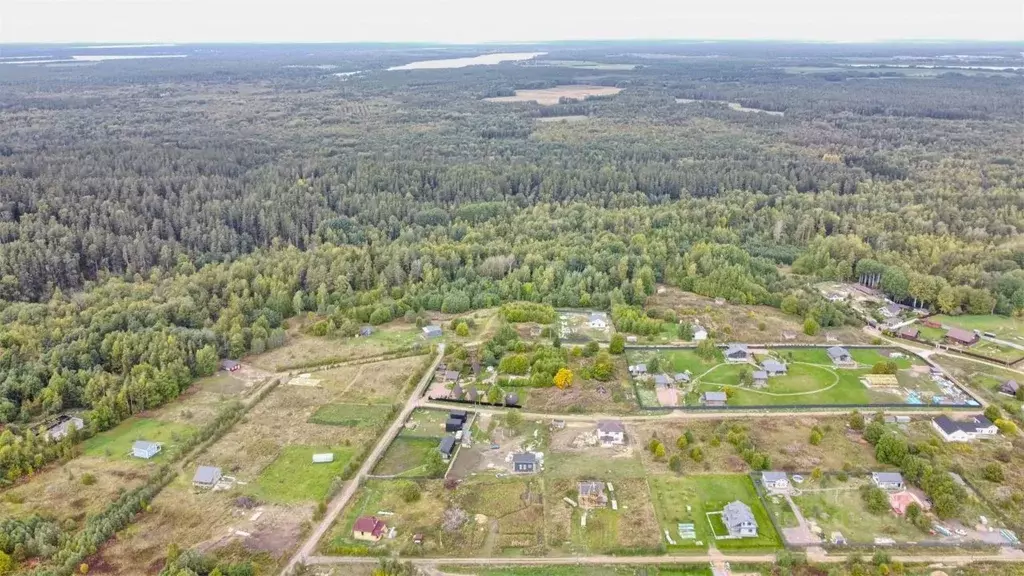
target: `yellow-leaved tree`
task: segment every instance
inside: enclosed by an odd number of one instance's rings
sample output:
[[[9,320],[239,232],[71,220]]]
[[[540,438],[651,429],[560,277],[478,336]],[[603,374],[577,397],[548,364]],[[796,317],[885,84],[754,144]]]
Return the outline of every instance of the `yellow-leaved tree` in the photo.
[[[572,386],[574,376],[571,370],[567,368],[561,368],[553,378],[554,385],[561,389],[565,389]]]

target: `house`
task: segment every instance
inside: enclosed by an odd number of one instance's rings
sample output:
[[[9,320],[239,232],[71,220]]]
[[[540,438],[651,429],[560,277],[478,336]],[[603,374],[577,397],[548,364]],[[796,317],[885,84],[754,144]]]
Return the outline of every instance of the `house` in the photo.
[[[701,399],[703,405],[708,406],[725,406],[727,402],[727,394],[724,392],[713,392],[704,392]]]
[[[872,472],[872,482],[878,487],[884,490],[891,491],[899,491],[904,489],[904,482],[901,474],[894,472]]]
[[[241,368],[241,364],[235,360],[225,359],[220,362],[220,369],[226,371],[233,372],[238,370]]]
[[[944,440],[948,442],[968,442],[983,437],[990,437],[998,434],[998,429],[989,419],[982,415],[971,416],[964,420],[953,420],[945,414],[932,420],[933,427],[937,430]]]
[[[608,317],[606,313],[602,312],[595,312],[590,314],[588,321],[589,328],[604,330],[608,328]]]
[[[370,541],[375,542],[380,541],[387,532],[387,526],[383,521],[373,516],[364,516],[358,518],[353,527],[353,538],[357,540]]]
[[[757,537],[758,533],[758,526],[751,509],[748,505],[740,501],[733,501],[726,505],[722,511],[722,520],[731,538],[740,538]]]
[[[466,393],[465,399],[470,402],[478,402],[480,395],[475,385],[470,385]]]
[[[161,444],[142,440],[134,442],[132,446],[132,455],[135,457],[145,459],[150,459],[160,452],[161,448]]]
[[[834,346],[827,349],[827,353],[835,366],[848,366],[855,363],[848,350],[843,347],[838,346]]]
[[[608,498],[605,492],[605,486],[603,482],[593,481],[578,482],[578,496],[577,501],[582,508],[602,508],[607,506],[608,502]]]
[[[969,346],[974,344],[980,339],[977,333],[954,327],[949,329],[945,335],[945,339],[950,343],[965,346]]]
[[[673,382],[671,378],[665,374],[656,374],[653,379],[655,386],[661,388],[669,387]]]
[[[517,474],[532,474],[538,472],[539,461],[538,454],[533,452],[513,453],[511,464],[512,464],[511,471]]]
[[[362,326],[359,331],[359,336],[364,337],[365,337],[369,336],[373,334],[373,328],[370,326]]]
[[[461,420],[453,418],[448,418],[445,423],[445,433],[454,433],[462,430],[463,428],[464,422]]]
[[[442,373],[442,379],[446,382],[456,382],[460,379],[460,374],[458,371],[448,370]]]
[[[72,429],[77,430],[82,430],[85,425],[83,419],[77,416],[61,415],[52,423],[47,426],[45,436],[55,442],[60,440],[69,434]]]
[[[895,303],[891,302],[879,309],[879,313],[883,316],[887,318],[894,318],[899,316],[902,311],[902,307]]]
[[[633,377],[637,377],[641,376],[646,375],[647,371],[646,364],[639,364],[635,365],[628,366],[628,371]]]
[[[453,387],[451,391],[450,397],[454,399],[460,399],[464,396],[464,391],[462,387],[457,382]]]
[[[761,370],[757,370],[752,373],[753,384],[755,387],[762,388],[767,386],[768,374],[766,371]]]
[[[451,410],[448,415],[448,418],[452,419],[456,419],[465,422],[468,418],[468,412],[464,410]]]
[[[727,362],[735,363],[748,362],[750,355],[748,348],[745,344],[733,344],[728,347],[725,352],[725,358]]]
[[[838,293],[834,292],[830,292],[826,297],[830,302],[836,302],[841,301],[845,299],[845,295]]]
[[[223,475],[219,467],[205,466],[200,466],[194,475],[192,483],[196,487],[209,489],[215,487]]]
[[[692,327],[693,336],[692,341],[702,341],[708,339],[708,333],[705,328],[698,324],[694,324]]]
[[[915,327],[911,326],[907,326],[899,331],[899,336],[903,338],[915,340],[919,337],[919,330]]]
[[[440,440],[438,449],[444,461],[448,461],[452,456],[455,449],[455,437],[451,435],[447,435]]]
[[[312,463],[316,464],[321,463],[330,463],[334,461],[334,453],[321,453],[317,454],[312,454]]]
[[[625,442],[625,427],[621,421],[613,420],[599,420],[597,426],[598,438],[602,446],[607,447],[618,445],[623,445]]]
[[[1020,385],[1016,381],[1011,379],[1012,380],[1008,380],[1001,385],[999,391],[1003,394],[1015,397],[1018,393],[1020,389]]]
[[[434,325],[429,325],[422,328],[422,335],[425,339],[429,339],[438,338],[442,336],[442,330],[440,326]]]
[[[762,369],[771,377],[788,374],[788,368],[786,364],[774,359],[767,359],[761,364]]]
[[[790,488],[790,483],[787,474],[781,471],[764,471],[762,474],[762,483],[766,490],[777,491],[786,490]]]
[[[674,377],[675,382],[680,383],[690,383],[692,374],[688,371],[684,371],[686,372],[678,373],[674,374],[673,379]]]

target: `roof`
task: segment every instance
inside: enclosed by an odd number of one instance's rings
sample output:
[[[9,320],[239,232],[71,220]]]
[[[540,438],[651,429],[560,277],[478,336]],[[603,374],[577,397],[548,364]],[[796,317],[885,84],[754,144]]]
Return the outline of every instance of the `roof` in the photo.
[[[788,482],[788,477],[786,473],[782,471],[763,471],[762,474],[762,480],[765,482],[776,482],[782,480],[787,480]]]
[[[536,464],[537,460],[537,455],[532,452],[513,453],[512,462],[515,464]]]
[[[471,385],[468,389],[466,395],[467,400],[471,401],[475,401],[479,398],[479,393],[475,385]]]
[[[590,321],[607,321],[607,315],[603,312],[592,312],[589,317]]]
[[[449,370],[444,372],[444,376],[445,380],[451,381],[455,381],[459,379],[460,375],[458,371]]]
[[[707,401],[727,401],[727,394],[724,392],[704,392],[704,399]]]
[[[919,331],[916,327],[908,326],[902,329],[900,333],[905,336],[910,337],[915,337],[919,335]]]
[[[733,344],[728,347],[725,352],[725,356],[732,356],[737,354],[741,354],[746,355],[748,351],[747,345],[743,344]]]
[[[217,481],[221,476],[221,469],[217,467],[207,466],[200,466],[197,470],[193,478],[193,483],[207,484],[211,484]]]
[[[312,454],[312,463],[326,463],[333,462],[334,458],[334,453],[322,453],[318,454]]]
[[[753,379],[758,380],[766,380],[768,377],[768,372],[761,370],[753,371],[752,375]]]
[[[967,433],[974,433],[980,428],[990,428],[993,424],[988,418],[983,415],[972,416],[965,420],[961,421],[954,420],[945,415],[941,415],[933,420],[936,426],[947,434],[952,434],[958,431],[963,431]]]
[[[1011,379],[1003,383],[1000,389],[1005,392],[1009,392],[1015,394],[1020,389],[1020,385],[1016,381]]]
[[[901,474],[897,472],[873,472],[872,475],[873,480],[879,483],[896,483],[901,484],[904,482]]]
[[[460,428],[464,425],[464,421],[458,418],[449,417],[446,421],[446,428],[454,426]]]
[[[638,364],[631,367],[632,371],[642,372],[646,372],[647,366],[646,368],[646,364]]]
[[[973,332],[954,327],[948,330],[945,337],[961,342],[972,342],[977,339],[977,335]]]
[[[787,370],[786,364],[773,359],[769,359],[762,362],[762,368],[767,371],[772,372],[782,372]]]
[[[603,495],[605,486],[603,482],[593,481],[587,481],[578,483],[578,493],[583,496],[592,495]]]
[[[901,313],[902,307],[895,303],[890,303],[885,306],[885,310],[891,313],[896,314]]]
[[[597,426],[599,432],[608,434],[611,433],[624,433],[625,429],[624,425],[621,421],[615,420],[599,420]]]
[[[222,369],[229,369],[237,367],[240,365],[238,361],[227,359],[220,361],[220,365]]]
[[[375,536],[380,536],[383,532],[385,526],[384,522],[373,516],[365,516],[357,519],[353,527],[354,531],[373,534]]]
[[[736,526],[743,524],[757,524],[751,509],[747,504],[737,500],[725,505],[722,512],[722,518],[727,527]]]
[[[519,399],[518,398],[518,394],[513,392],[506,395],[505,398],[505,404],[518,404]]]
[[[462,396],[463,394],[463,390],[460,384],[457,383],[453,386],[452,391],[452,395],[455,396]]]
[[[422,330],[425,335],[439,335],[443,332],[440,326],[433,325],[423,326]]]
[[[681,382],[687,382],[691,379],[691,375],[687,372],[677,373],[673,376],[676,381]]]
[[[656,385],[669,385],[673,380],[664,374],[656,374],[653,379]]]
[[[839,359],[850,356],[849,352],[843,347],[838,346],[834,346],[827,349],[828,356],[833,359]]]
[[[155,449],[159,449],[160,445],[154,442],[140,440],[134,442],[132,446],[133,451],[138,450],[148,452]]]
[[[468,417],[467,411],[463,410],[450,410],[449,413],[449,418],[455,418],[459,419],[464,420]]]
[[[450,435],[444,437],[440,440],[439,447],[439,451],[445,454],[451,454],[454,449],[455,445],[455,437]]]

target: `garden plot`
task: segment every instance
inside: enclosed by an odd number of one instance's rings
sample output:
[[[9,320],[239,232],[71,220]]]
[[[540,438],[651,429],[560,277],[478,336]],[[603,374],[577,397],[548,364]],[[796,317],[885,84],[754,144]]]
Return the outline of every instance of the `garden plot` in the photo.
[[[573,478],[561,478],[546,480],[546,521],[549,547],[566,553],[583,554],[599,554],[628,549],[634,551],[653,551],[657,549],[660,539],[646,479],[642,477],[609,479],[598,476],[583,475]],[[605,483],[606,505],[584,508],[579,497],[579,482],[597,481]],[[567,503],[563,498],[571,500],[578,505]]]
[[[599,311],[575,310],[558,310],[558,335],[565,342],[586,342],[590,341],[607,342],[614,330],[610,316],[607,312]]]

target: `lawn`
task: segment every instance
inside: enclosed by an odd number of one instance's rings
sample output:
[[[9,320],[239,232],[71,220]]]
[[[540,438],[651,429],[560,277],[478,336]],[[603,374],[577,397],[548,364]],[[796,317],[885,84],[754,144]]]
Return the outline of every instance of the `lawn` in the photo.
[[[930,321],[939,323],[944,326],[953,326],[972,331],[976,329],[985,332],[995,333],[998,338],[1010,341],[1015,341],[1024,344],[1024,320],[1000,315],[967,315],[957,316],[937,315],[929,318]]]
[[[658,353],[659,360],[663,360],[662,371],[670,373],[676,373],[688,370],[694,375],[699,375],[714,367],[718,362],[705,362],[691,349],[662,351]],[[629,353],[629,364],[646,363],[655,353],[646,352]]]
[[[644,476],[644,469],[640,458],[635,455],[619,455],[611,450],[598,449],[594,448],[583,452],[553,451],[545,455],[545,476],[556,478],[578,478],[587,477],[609,479]]]
[[[418,408],[412,414],[405,425],[399,436],[426,437],[440,438],[446,435],[444,428],[450,411],[431,409],[424,409]],[[458,409],[465,409],[460,406],[453,406],[453,410]]]
[[[774,528],[749,475],[693,475],[689,476],[657,475],[648,478],[661,531],[667,530],[677,543],[676,548],[706,547],[710,543],[723,550],[762,548],[781,548],[781,538]],[[715,540],[706,512],[719,512],[727,503],[737,500],[744,502],[751,508],[758,524],[758,538],[752,538]],[[694,523],[698,544],[693,541],[680,541],[677,527],[678,523]]]
[[[969,348],[971,352],[1001,361],[1012,363],[1024,358],[1024,351],[1008,346],[989,341],[982,340]]]
[[[153,458],[157,460],[165,458],[167,453],[175,450],[177,445],[186,440],[196,431],[193,427],[175,422],[170,422],[149,418],[132,417],[112,429],[98,434],[84,442],[84,453],[88,456],[103,456],[115,458],[131,458],[130,454],[132,445],[136,440],[145,440],[162,444],[162,452]]]
[[[327,404],[318,408],[309,419],[309,423],[338,426],[357,427],[371,427],[376,426],[389,417],[393,411],[392,406],[379,404],[374,405],[356,404]]]
[[[923,365],[926,363],[915,355],[899,351],[903,355],[896,358],[891,358],[885,353],[892,352],[897,352],[896,350],[880,349],[867,349],[851,348],[849,350],[852,357],[860,364],[868,366],[873,366],[878,362],[894,361],[900,369],[908,369],[915,365]]]
[[[371,473],[382,476],[393,475],[400,475],[410,477],[418,477],[425,476],[424,468],[428,455],[438,449],[438,441],[433,438],[424,438],[404,437],[400,436],[394,440]]]
[[[254,483],[245,487],[245,491],[259,499],[271,502],[284,503],[320,501],[325,498],[334,478],[340,475],[355,451],[352,447],[337,447],[285,446],[274,461],[261,472]],[[334,453],[334,462],[316,464],[312,463],[312,455],[318,453]]]
[[[922,324],[915,324],[915,326],[919,331],[918,336],[920,340],[933,343],[939,342],[945,337],[946,330],[939,328],[934,328],[926,326]]]
[[[817,522],[827,537],[834,531],[841,532],[851,544],[872,544],[875,537],[888,537],[900,542],[917,541],[927,536],[910,523],[888,511],[878,515],[870,513],[865,506],[859,488],[866,480],[851,480],[846,483],[836,483],[831,490],[807,492],[792,498],[807,520]]]
[[[860,383],[859,378],[867,370],[839,370],[804,364],[789,364],[790,375],[769,378],[768,388],[763,390],[734,386],[728,402],[730,406],[794,405],[837,404],[866,405],[881,400],[872,400],[868,390]],[[711,391],[723,389],[716,378],[715,383],[706,382],[707,378],[715,377],[720,373],[718,368],[698,384],[699,391]],[[885,402],[897,401],[896,397],[889,397]],[[722,367],[736,370],[736,365]]]

